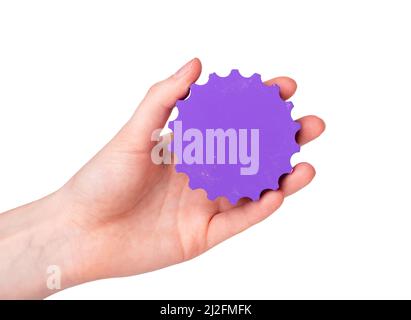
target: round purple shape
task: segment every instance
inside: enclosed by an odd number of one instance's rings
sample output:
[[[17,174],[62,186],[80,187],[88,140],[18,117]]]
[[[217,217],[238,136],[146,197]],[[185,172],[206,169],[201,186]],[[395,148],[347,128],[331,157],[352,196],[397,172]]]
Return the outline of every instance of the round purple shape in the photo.
[[[258,129],[258,172],[250,175],[241,175],[241,168],[246,167],[241,163],[227,163],[223,164],[202,162],[189,164],[182,159],[176,165],[176,171],[185,173],[189,178],[189,185],[191,189],[201,188],[206,191],[209,199],[213,200],[220,196],[227,197],[232,204],[236,203],[241,197],[248,197],[254,200],[258,200],[262,191],[266,189],[278,190],[280,177],[292,171],[290,157],[301,149],[296,142],[295,136],[301,125],[292,119],[291,114],[293,104],[282,99],[277,85],[268,86],[262,83],[260,75],[256,74],[248,78],[242,77],[238,70],[232,70],[228,77],[220,77],[214,73],[209,75],[209,81],[203,85],[193,84],[190,89],[190,96],[184,100],[179,100],[176,105],[180,114],[175,120],[170,122],[169,126],[174,132],[176,121],[180,122],[184,131],[194,128],[201,132],[203,137],[207,137],[207,129],[232,129],[236,130],[245,129],[249,132],[253,129]],[[181,146],[183,151],[192,141],[185,141],[181,139]],[[227,139],[225,144],[226,158],[228,158],[230,144]],[[176,151],[176,135],[170,146],[170,150]],[[247,143],[248,152],[251,147],[251,134],[248,134]]]

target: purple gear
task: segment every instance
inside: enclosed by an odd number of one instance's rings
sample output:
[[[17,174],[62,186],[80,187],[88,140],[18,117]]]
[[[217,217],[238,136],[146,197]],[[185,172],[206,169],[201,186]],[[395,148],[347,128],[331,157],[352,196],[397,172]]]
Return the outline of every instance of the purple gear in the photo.
[[[233,205],[242,197],[248,197],[254,200],[258,200],[262,191],[266,189],[278,190],[280,177],[292,171],[290,157],[301,149],[296,142],[295,136],[300,128],[300,124],[292,119],[291,115],[292,103],[284,101],[280,96],[279,92],[280,88],[276,85],[271,86],[263,85],[260,74],[255,74],[248,78],[242,77],[238,70],[232,70],[228,77],[220,77],[214,73],[209,75],[209,81],[203,85],[193,84],[190,89],[190,96],[185,100],[179,100],[176,105],[179,111],[178,117],[168,125],[174,131],[175,121],[181,121],[184,130],[191,128],[197,128],[206,138],[206,129],[258,129],[259,133],[259,168],[257,173],[253,175],[240,175],[240,168],[244,167],[242,163],[232,164],[188,164],[183,161],[176,164],[176,171],[185,173],[189,178],[189,185],[191,189],[201,188],[205,190],[210,200],[214,200],[219,196],[226,196]],[[182,141],[183,150],[191,141]],[[174,140],[170,146],[170,150],[175,151]],[[226,140],[226,155],[228,151],[229,144]]]

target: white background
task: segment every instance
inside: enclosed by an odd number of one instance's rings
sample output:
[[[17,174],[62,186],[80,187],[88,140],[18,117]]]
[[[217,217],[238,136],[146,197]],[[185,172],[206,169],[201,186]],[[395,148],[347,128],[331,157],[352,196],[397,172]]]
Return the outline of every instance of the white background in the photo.
[[[222,244],[192,261],[147,274],[127,278],[103,280],[68,289],[51,297],[55,299],[70,298],[345,298],[411,298],[411,258],[410,157],[409,142],[411,57],[410,42],[411,19],[409,1],[98,1],[0,1],[0,212],[43,196],[59,187],[112,137],[129,117],[150,85],[174,72],[194,55],[202,59],[204,70],[199,82],[204,83],[211,72],[227,75],[232,68],[239,68],[244,76],[258,71],[265,79],[279,75],[288,75],[298,80],[299,88],[294,98],[294,117],[317,113],[327,121],[327,131],[318,141],[304,147],[294,161],[310,161],[317,169],[317,176],[309,187],[288,199],[277,213],[262,223]]]

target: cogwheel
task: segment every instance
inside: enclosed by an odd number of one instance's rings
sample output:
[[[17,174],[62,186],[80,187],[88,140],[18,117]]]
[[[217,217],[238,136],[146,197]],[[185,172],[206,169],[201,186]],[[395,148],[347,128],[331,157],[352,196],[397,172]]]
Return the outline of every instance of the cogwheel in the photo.
[[[221,77],[214,73],[210,74],[208,82],[203,85],[192,84],[188,99],[178,101],[176,105],[179,112],[178,117],[169,123],[169,127],[175,134],[169,149],[177,155],[176,171],[184,173],[189,177],[189,185],[191,189],[203,188],[211,201],[220,196],[227,197],[233,205],[242,197],[248,197],[254,200],[258,200],[262,191],[266,189],[279,189],[279,177],[292,171],[290,160],[292,155],[300,150],[295,138],[296,134],[300,128],[300,124],[292,119],[291,112],[294,104],[281,99],[278,85],[268,86],[262,83],[260,74],[255,74],[248,78],[243,77],[238,70],[232,70],[228,77]]]

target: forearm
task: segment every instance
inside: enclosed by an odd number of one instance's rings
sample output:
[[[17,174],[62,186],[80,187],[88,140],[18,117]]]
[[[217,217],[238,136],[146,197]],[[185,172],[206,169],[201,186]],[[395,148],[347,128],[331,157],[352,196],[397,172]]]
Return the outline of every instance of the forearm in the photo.
[[[59,290],[82,282],[82,275],[76,272],[78,260],[72,257],[78,257],[77,249],[81,241],[82,233],[76,228],[70,227],[60,194],[54,193],[44,198],[18,208],[11,210],[0,215],[0,298],[13,298],[34,299],[43,298]]]

